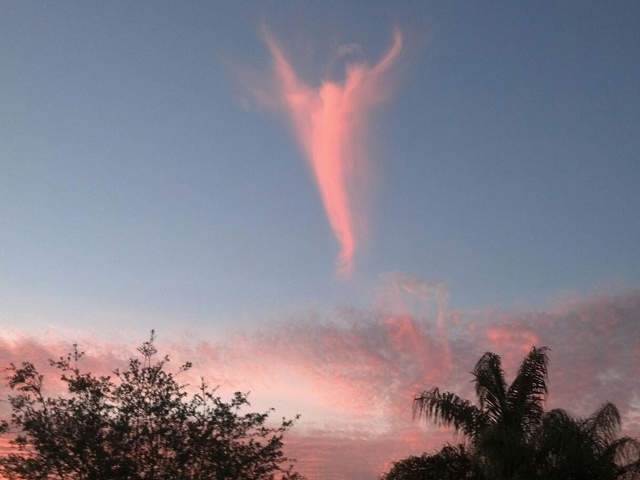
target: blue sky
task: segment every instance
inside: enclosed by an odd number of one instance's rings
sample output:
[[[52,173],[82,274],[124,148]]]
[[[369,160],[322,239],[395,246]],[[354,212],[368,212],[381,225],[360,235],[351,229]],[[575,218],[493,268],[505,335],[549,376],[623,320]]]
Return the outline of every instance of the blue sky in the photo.
[[[559,294],[622,286],[637,286],[640,280],[639,164],[640,138],[640,40],[638,3],[544,2],[531,3],[399,2],[312,2],[284,5],[280,2],[53,2],[3,1],[0,24],[0,301],[4,306],[2,322],[12,326],[12,313],[34,328],[55,321],[67,326],[82,325],[97,312],[127,312],[145,328],[177,325],[195,329],[239,322],[258,324],[282,313],[370,303],[381,274],[404,272],[447,283],[455,306],[466,308],[540,303]],[[378,175],[368,216],[369,232],[351,280],[335,278],[336,244],[305,160],[282,116],[257,108],[246,108],[237,69],[248,68],[267,74],[271,59],[258,31],[266,23],[309,83],[319,83],[339,45],[357,43],[371,62],[387,47],[394,24],[407,33],[407,50],[392,99],[371,117],[370,148]],[[93,327],[107,330],[122,327],[117,321]],[[339,65],[328,72],[339,76]]]

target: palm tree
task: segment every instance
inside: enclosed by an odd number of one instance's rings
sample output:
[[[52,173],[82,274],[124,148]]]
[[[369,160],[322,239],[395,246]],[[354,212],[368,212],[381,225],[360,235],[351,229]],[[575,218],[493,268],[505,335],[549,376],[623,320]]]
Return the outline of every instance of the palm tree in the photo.
[[[544,402],[547,394],[548,366],[547,347],[533,347],[523,361],[513,382],[507,386],[500,356],[490,352],[485,353],[477,363],[472,373],[477,399],[477,406],[451,392],[442,392],[437,388],[425,391],[414,399],[414,415],[448,426],[465,435],[471,442],[487,477],[498,480],[529,478],[534,467],[531,454],[531,448],[544,414]]]
[[[629,437],[618,437],[621,425],[619,410],[611,403],[606,403],[589,417],[585,418],[574,417],[561,409],[552,410],[544,415],[540,432],[537,441],[537,463],[539,476],[549,480],[580,480],[584,479],[603,480],[640,478],[640,442]]]

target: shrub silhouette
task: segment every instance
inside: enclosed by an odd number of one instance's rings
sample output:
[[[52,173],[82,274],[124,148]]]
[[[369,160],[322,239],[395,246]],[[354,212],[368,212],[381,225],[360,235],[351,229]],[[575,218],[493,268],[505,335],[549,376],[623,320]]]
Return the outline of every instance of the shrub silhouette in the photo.
[[[451,446],[447,445],[438,452],[432,455],[426,454],[419,456],[412,456],[394,463],[389,472],[382,476],[382,480],[481,480],[481,475],[473,457],[464,445]]]
[[[145,480],[222,480],[238,479],[255,480],[302,478],[293,472],[289,461],[283,454],[283,436],[294,422],[285,418],[275,426],[270,426],[269,417],[271,411],[258,413],[245,411],[249,404],[246,394],[237,393],[226,402],[203,381],[196,393],[189,393],[187,386],[179,383],[175,376],[191,368],[189,362],[173,373],[168,370],[169,357],[158,358],[152,331],[151,338],[138,349],[139,357],[130,359],[125,370],[115,370],[112,376],[98,376],[81,371],[77,366],[83,355],[75,346],[73,352],[50,363],[60,372],[60,380],[66,385],[66,394],[58,396],[46,396],[44,392],[44,377],[29,361],[10,368],[9,385],[14,392],[9,398],[12,414],[10,420],[2,425],[6,435],[10,435],[13,452],[0,458],[0,472],[7,479],[42,480],[106,480],[110,479]]]

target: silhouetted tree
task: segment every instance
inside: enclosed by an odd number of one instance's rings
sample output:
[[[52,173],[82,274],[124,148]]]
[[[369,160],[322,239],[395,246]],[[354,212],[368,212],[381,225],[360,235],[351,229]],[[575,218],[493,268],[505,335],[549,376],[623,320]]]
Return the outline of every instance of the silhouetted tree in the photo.
[[[442,392],[437,388],[423,392],[414,399],[414,410],[416,414],[454,428],[469,438],[488,478],[499,480],[510,480],[530,477],[532,468],[532,444],[542,420],[544,403],[547,392],[547,370],[548,360],[546,347],[538,348],[533,347],[522,363],[512,384],[507,386],[500,356],[490,352],[485,353],[477,363],[472,373],[478,405],[449,392]]]
[[[583,479],[604,480],[611,480],[623,478],[637,478],[640,473],[640,442],[629,437],[618,437],[621,424],[621,417],[615,405],[607,403],[587,418],[577,418],[560,409],[552,410],[544,415],[537,445],[536,462],[540,478],[551,480],[579,480]]]
[[[269,424],[270,411],[260,413],[244,412],[249,403],[245,394],[237,393],[228,401],[224,401],[203,381],[197,393],[191,394],[167,368],[169,357],[157,360],[153,334],[138,350],[142,357],[130,359],[125,370],[115,370],[112,376],[98,376],[80,371],[78,364],[83,354],[76,349],[68,355],[50,363],[60,372],[60,380],[66,385],[66,394],[58,396],[46,396],[44,389],[44,377],[29,361],[10,368],[9,385],[15,393],[9,397],[12,413],[10,421],[3,424],[5,431],[14,430],[11,441],[14,451],[0,458],[0,473],[7,479],[40,480],[107,480],[112,479],[141,480],[256,480],[301,478],[294,473],[282,451],[284,433],[292,426],[292,420],[283,419],[276,427]],[[179,367],[178,372],[186,372],[192,365],[188,363]]]
[[[453,446],[447,445],[435,454],[424,454],[420,456],[412,456],[394,463],[389,472],[382,476],[382,480],[480,480],[481,476],[473,457],[464,445]]]
[[[613,404],[607,403],[592,415],[586,418],[573,417],[561,408],[544,413],[544,403],[547,392],[548,349],[534,347],[524,359],[513,382],[507,386],[499,355],[489,352],[485,353],[477,363],[472,373],[478,404],[473,404],[451,392],[441,392],[436,388],[419,394],[414,401],[414,414],[454,428],[470,439],[475,463],[480,466],[484,479],[507,480],[640,480],[640,442],[628,437],[618,437],[621,424],[620,414]],[[432,463],[435,456],[411,457],[397,464],[401,473]],[[414,477],[397,475],[393,480],[420,478],[450,478],[444,475],[429,477]]]

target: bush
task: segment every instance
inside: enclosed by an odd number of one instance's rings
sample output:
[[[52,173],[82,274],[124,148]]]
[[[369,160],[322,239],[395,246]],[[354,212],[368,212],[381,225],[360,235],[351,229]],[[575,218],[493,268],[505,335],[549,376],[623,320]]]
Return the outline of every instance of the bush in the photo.
[[[258,413],[245,411],[249,404],[246,394],[238,392],[227,402],[203,381],[196,393],[189,393],[188,386],[178,383],[176,375],[191,369],[191,364],[182,365],[175,374],[168,370],[169,357],[158,359],[152,331],[151,339],[138,348],[140,356],[129,360],[126,370],[115,370],[111,376],[99,376],[80,371],[78,364],[84,354],[75,347],[71,353],[50,363],[60,374],[60,379],[66,387],[66,394],[58,396],[47,396],[44,392],[44,377],[30,361],[10,367],[9,385],[14,393],[9,398],[12,413],[10,421],[3,423],[4,434],[11,437],[12,452],[0,458],[0,471],[7,479],[88,480],[124,479],[131,480],[228,480],[232,479],[257,480],[299,478],[282,452],[284,434],[292,426],[293,420],[285,419],[275,426],[269,426],[270,411]]]

